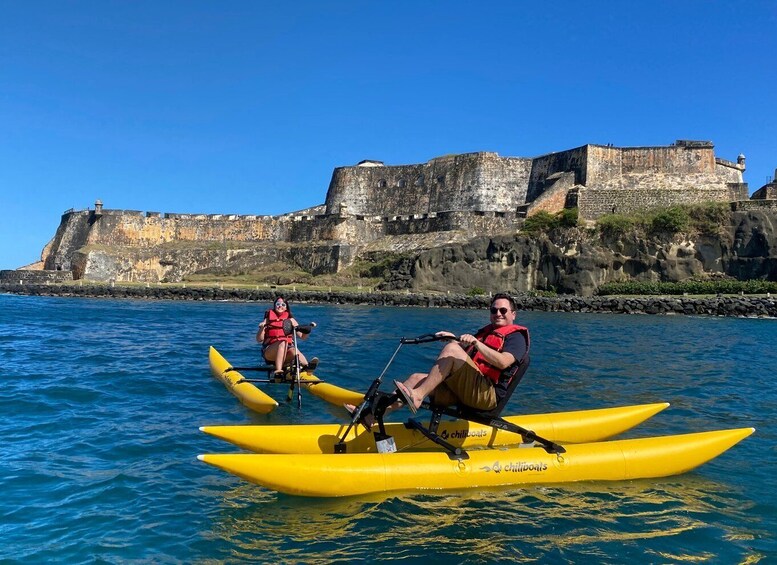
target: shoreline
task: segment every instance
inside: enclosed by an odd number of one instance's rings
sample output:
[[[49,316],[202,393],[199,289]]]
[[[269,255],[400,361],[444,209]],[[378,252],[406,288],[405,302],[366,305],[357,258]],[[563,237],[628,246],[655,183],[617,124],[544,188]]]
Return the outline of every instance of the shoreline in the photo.
[[[346,304],[382,306],[402,306],[476,309],[488,306],[491,297],[447,294],[392,292],[310,291],[266,288],[259,290],[236,288],[170,286],[129,286],[89,284],[85,285],[37,284],[16,284],[0,283],[0,293],[35,296],[82,297],[96,298],[213,301],[270,302],[279,293],[293,303]],[[683,315],[777,318],[777,297],[721,296],[706,298],[693,298],[685,296],[606,296],[580,297],[576,296],[538,297],[516,295],[517,309],[527,311]]]

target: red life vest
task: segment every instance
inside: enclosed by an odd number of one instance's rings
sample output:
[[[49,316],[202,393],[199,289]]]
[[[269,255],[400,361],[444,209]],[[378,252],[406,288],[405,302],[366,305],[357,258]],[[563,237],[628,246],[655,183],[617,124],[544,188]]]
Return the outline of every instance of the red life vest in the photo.
[[[283,327],[283,321],[290,317],[287,311],[282,312],[279,316],[272,308],[266,312],[265,317],[266,322],[265,327],[265,335],[263,343],[263,346],[268,346],[276,342],[285,341],[290,345],[292,342],[292,337],[285,334]]]
[[[490,324],[480,329],[475,335],[475,338],[494,350],[501,353],[507,336],[515,332],[520,332],[524,335],[527,345],[527,355],[529,348],[529,335],[528,328],[516,324],[498,327]],[[503,371],[503,370],[488,363],[483,355],[472,345],[467,352],[481,372],[494,383],[498,383]],[[516,359],[516,366],[522,359]]]

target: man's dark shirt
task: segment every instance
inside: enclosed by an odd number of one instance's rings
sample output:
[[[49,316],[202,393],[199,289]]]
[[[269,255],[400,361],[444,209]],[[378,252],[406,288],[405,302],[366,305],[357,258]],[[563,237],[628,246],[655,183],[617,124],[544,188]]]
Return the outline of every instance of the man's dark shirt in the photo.
[[[498,400],[502,399],[506,391],[508,385],[509,377],[515,369],[516,365],[523,357],[527,350],[527,342],[525,337],[522,332],[517,331],[510,334],[506,337],[502,352],[506,352],[512,354],[515,359],[514,363],[502,371],[499,383],[495,385],[495,390]]]

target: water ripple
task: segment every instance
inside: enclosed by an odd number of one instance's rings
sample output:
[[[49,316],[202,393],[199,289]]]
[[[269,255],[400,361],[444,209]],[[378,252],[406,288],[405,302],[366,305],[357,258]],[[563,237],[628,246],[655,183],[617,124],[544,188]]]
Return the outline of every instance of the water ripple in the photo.
[[[342,499],[308,500],[269,492],[197,462],[196,453],[231,449],[197,429],[211,423],[306,423],[343,420],[343,411],[305,395],[303,411],[283,402],[271,415],[255,415],[240,405],[207,371],[207,347],[215,344],[233,363],[252,364],[260,357],[253,333],[266,305],[242,303],[188,303],[0,296],[0,428],[4,449],[0,464],[0,561],[89,563],[96,562],[352,562],[358,560],[461,563],[682,561],[751,562],[777,560],[777,497],[773,466],[777,453],[777,404],[772,378],[777,361],[777,324],[770,320],[520,313],[520,321],[533,329],[532,367],[506,411],[513,413],[565,410],[668,400],[672,407],[626,435],[631,437],[755,425],[759,431],[739,446],[695,472],[668,479],[449,492],[405,493]],[[482,313],[430,309],[293,305],[297,318],[320,323],[302,350],[322,359],[320,375],[338,385],[364,389],[381,371],[402,337],[444,329],[470,332],[483,321]],[[433,345],[404,348],[385,378],[399,378],[430,365],[438,349]],[[285,398],[285,387],[266,387],[277,398]]]

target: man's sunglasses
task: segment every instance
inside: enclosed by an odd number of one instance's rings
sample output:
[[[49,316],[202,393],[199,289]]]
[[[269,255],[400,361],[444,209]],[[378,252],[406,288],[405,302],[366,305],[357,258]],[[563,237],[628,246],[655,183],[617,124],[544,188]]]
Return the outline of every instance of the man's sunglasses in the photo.
[[[496,315],[497,313],[501,313],[502,316],[504,316],[508,313],[509,309],[505,307],[498,308],[494,307],[490,307],[490,312],[492,315]]]

